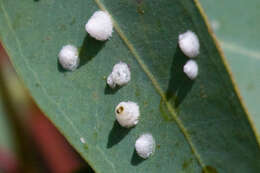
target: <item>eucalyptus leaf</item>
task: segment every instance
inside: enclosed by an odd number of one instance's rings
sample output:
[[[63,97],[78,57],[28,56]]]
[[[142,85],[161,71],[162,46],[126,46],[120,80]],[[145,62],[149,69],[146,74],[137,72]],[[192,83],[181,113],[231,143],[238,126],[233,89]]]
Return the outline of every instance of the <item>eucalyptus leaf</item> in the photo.
[[[241,103],[226,66],[225,61],[210,34],[197,1],[183,0],[88,0],[67,1],[57,0],[19,1],[9,0],[0,0],[0,37],[18,73],[22,78],[38,104],[45,113],[96,172],[132,172],[195,172],[237,172],[260,172],[260,157],[259,146],[247,116],[246,111]],[[196,59],[199,66],[199,75],[195,81],[189,80],[183,72],[183,66],[188,59],[180,50],[178,46],[178,34],[191,30],[197,34],[200,40],[200,54]],[[92,14],[99,9],[108,11],[114,21],[114,30],[112,38],[105,42],[99,42],[87,35],[84,29],[84,25]],[[140,105],[141,117],[139,123],[135,128],[127,129],[120,127],[115,120],[114,109],[119,102],[128,100],[136,102]],[[80,48],[80,58],[81,62],[79,68],[73,72],[66,72],[62,70],[57,61],[57,54],[64,44],[73,44]],[[115,90],[109,89],[106,85],[106,78],[111,72],[113,65],[121,60],[128,63],[131,69],[131,80],[129,84]],[[134,151],[135,139],[144,132],[152,132],[157,144],[155,154],[147,160],[141,160]]]

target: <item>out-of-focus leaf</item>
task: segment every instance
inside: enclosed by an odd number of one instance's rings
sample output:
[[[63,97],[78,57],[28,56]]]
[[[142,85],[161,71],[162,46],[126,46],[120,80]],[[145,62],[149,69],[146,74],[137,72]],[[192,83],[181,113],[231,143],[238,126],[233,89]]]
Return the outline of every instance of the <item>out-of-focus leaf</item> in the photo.
[[[3,150],[14,151],[14,147],[13,133],[12,129],[9,125],[9,121],[7,120],[7,116],[3,108],[2,99],[0,95],[0,148]]]
[[[219,1],[211,0],[200,0],[204,8],[207,15],[208,15],[214,30],[226,55],[239,88],[251,115],[252,115],[254,121],[259,133],[260,131],[260,105],[259,107],[260,99],[260,54],[259,47],[260,33],[259,35],[260,27],[259,19],[260,13],[260,0],[252,0],[248,1],[240,0],[217,0]]]

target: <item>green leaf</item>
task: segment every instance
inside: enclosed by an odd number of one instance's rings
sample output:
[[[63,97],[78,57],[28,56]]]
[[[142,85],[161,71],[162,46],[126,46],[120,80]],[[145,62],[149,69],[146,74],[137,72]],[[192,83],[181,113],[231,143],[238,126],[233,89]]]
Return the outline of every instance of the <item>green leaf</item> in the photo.
[[[259,44],[260,36],[259,32],[260,28],[260,24],[258,18],[260,15],[259,6],[260,8],[260,1],[256,0],[249,1],[239,0],[221,0],[217,3],[213,0],[200,0],[210,20],[214,30],[227,57],[229,63],[234,74],[235,79],[238,84],[239,88],[251,115],[255,123],[259,134],[260,132],[260,115],[259,117],[260,109],[259,105],[260,99],[259,95],[260,91],[260,71],[258,70],[260,65],[260,59]]]
[[[0,0],[0,36],[18,73],[23,79],[36,101],[45,113],[66,137],[69,141],[97,172],[150,172],[242,172],[260,172],[260,156],[259,147],[245,111],[235,90],[224,61],[209,32],[196,2],[188,0],[123,0],[87,0],[67,1],[57,0],[21,1]],[[189,81],[182,71],[184,63],[188,60],[182,53],[177,45],[178,35],[188,29],[197,33],[201,44],[200,54],[196,60],[199,65],[199,77],[194,81]],[[96,41],[88,36],[84,30],[84,26],[89,17],[98,9],[107,10],[113,18],[115,30],[111,39],[105,43]],[[114,109],[119,102],[129,100],[138,102],[141,110],[141,118],[139,124],[134,128],[129,130],[122,128],[115,122]],[[132,79],[129,84],[117,90],[113,91],[106,87],[106,77],[111,71],[114,64],[122,60],[131,66]],[[80,47],[81,65],[75,72],[63,72],[57,63],[57,55],[62,46],[69,43]],[[141,160],[134,151],[134,144],[137,137],[144,132],[151,132],[157,143],[155,155],[147,160]],[[80,139],[84,139],[86,143],[81,143]]]

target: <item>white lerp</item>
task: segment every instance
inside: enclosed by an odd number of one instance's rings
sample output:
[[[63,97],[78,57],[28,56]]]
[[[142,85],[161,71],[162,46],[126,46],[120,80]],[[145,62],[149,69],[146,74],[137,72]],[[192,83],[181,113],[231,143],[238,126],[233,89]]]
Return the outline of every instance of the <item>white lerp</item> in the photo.
[[[184,33],[179,35],[179,46],[183,53],[187,56],[191,58],[192,58],[196,57],[199,53],[199,51],[200,45],[199,40],[197,36],[194,32],[188,30],[188,31]]]
[[[150,133],[146,133],[144,134],[143,134],[137,139],[135,143],[135,147],[137,154],[141,157],[145,159],[149,158],[155,151],[155,145],[156,147],[155,141],[153,137]]]
[[[115,64],[113,68],[112,73],[108,76],[107,80],[107,84],[112,88],[114,88],[117,86],[115,85],[121,86],[127,84],[131,79],[131,74],[130,69],[127,64],[123,62],[118,62],[120,63]]]
[[[112,72],[107,78],[107,83],[109,87],[110,85],[110,88],[115,88],[116,87],[116,83],[114,83],[112,76]]]
[[[198,67],[197,63],[193,60],[190,60],[184,65],[183,70],[185,74],[186,72],[186,74],[189,78],[193,80],[194,79],[197,77],[198,73]]]
[[[85,26],[86,31],[93,37],[98,40],[102,41],[106,40],[110,37],[112,36],[113,29],[113,25],[112,20],[110,16],[107,12],[103,11],[96,11],[91,17],[88,21]]]
[[[121,102],[116,106],[115,110],[116,118],[119,124],[124,127],[129,128],[134,126],[138,124],[140,113],[138,104],[134,102],[129,101],[127,102]]]
[[[78,67],[79,63],[79,57],[78,50],[75,46],[71,45],[65,45],[67,46],[63,46],[59,53],[58,58],[60,65],[66,70],[73,71]]]

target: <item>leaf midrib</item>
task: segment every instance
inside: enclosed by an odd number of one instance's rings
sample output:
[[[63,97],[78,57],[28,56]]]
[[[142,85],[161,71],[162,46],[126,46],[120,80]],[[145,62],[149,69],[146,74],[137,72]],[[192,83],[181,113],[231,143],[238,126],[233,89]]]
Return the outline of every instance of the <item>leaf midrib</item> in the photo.
[[[191,138],[187,130],[179,117],[178,117],[176,112],[172,106],[167,100],[162,88],[161,88],[159,84],[151,72],[150,72],[148,67],[146,66],[141,57],[137,52],[133,45],[131,43],[127,38],[124,33],[121,29],[117,22],[115,21],[113,17],[106,8],[103,3],[99,0],[94,0],[97,5],[101,10],[106,11],[109,13],[113,22],[113,25],[116,31],[119,35],[123,41],[135,58],[139,64],[140,66],[151,81],[156,90],[161,97],[163,101],[166,105],[172,117],[173,117],[184,136],[190,146],[191,149],[199,164],[202,168],[203,169],[205,168],[205,164],[203,163],[201,158],[198,152],[195,147],[195,146],[192,142]]]

